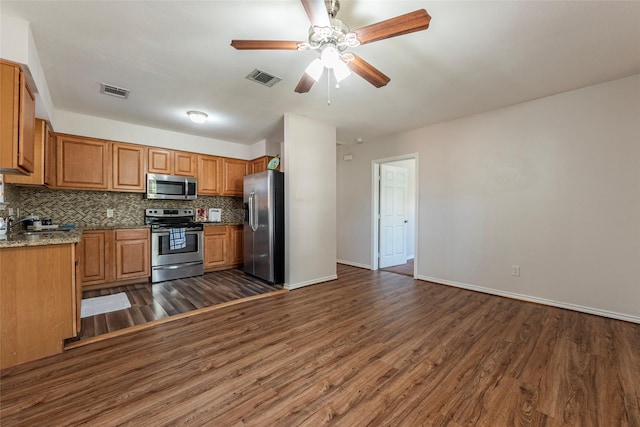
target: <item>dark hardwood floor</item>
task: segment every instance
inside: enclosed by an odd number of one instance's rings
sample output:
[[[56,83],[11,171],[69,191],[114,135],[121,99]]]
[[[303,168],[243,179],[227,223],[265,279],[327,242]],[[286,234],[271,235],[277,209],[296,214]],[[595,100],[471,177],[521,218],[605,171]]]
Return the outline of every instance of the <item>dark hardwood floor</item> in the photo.
[[[389,267],[383,268],[380,270],[385,271],[392,272],[412,277],[414,277],[414,259],[409,259],[405,264]]]
[[[376,272],[339,265],[337,280],[202,313],[107,340],[88,344],[49,358],[6,369],[1,372],[0,418],[3,426],[112,426],[117,425],[140,426],[314,426],[323,425],[354,426],[640,426],[640,325],[415,280],[402,275],[381,271]]]
[[[78,338],[68,342],[72,343],[104,334],[144,324],[180,314],[215,305],[271,292],[282,289],[282,285],[274,286],[245,274],[240,268],[207,273],[202,276],[192,277],[162,282],[116,287],[83,292],[83,298],[88,298],[114,294],[125,292],[131,304],[131,308],[88,317],[81,320],[81,332]]]

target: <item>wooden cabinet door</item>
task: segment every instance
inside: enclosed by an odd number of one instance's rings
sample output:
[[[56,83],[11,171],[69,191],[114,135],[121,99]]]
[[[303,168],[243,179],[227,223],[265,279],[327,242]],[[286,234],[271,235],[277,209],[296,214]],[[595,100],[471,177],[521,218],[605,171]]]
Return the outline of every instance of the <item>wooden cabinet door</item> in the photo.
[[[174,170],[172,174],[182,176],[197,177],[197,155],[193,153],[174,151]]]
[[[25,74],[21,71],[20,76],[20,124],[18,144],[18,153],[19,155],[18,166],[28,172],[33,173],[35,166],[35,149],[34,145],[35,129],[35,97],[27,83]]]
[[[113,230],[93,230],[83,232],[81,242],[80,267],[81,281],[83,286],[88,285],[100,284],[112,281],[114,276],[113,267]]]
[[[220,195],[221,167],[221,160],[219,157],[204,155],[198,155],[198,183],[197,181],[198,189],[198,194],[205,195]]]
[[[63,352],[64,339],[73,337],[75,330],[75,293],[73,271],[74,252],[72,244],[58,244],[56,245],[30,246],[0,249],[0,287],[1,291],[0,306],[1,319],[0,326],[0,369]]]
[[[157,148],[148,148],[148,172],[152,173],[165,174],[169,175],[173,173],[173,152],[172,150]]]
[[[44,183],[46,186],[55,187],[56,175],[56,158],[55,141],[55,137],[50,128],[47,128],[47,135],[44,141],[45,142],[44,153],[45,158],[44,163],[44,171],[45,175],[44,179]]]
[[[146,148],[141,146],[114,142],[112,145],[112,162],[113,166],[112,175],[112,189],[120,191],[141,192],[145,192],[145,174]]]
[[[255,159],[250,162],[250,169],[249,174],[253,174],[267,170],[268,162],[269,162],[269,158],[268,156],[264,156],[259,158]]]
[[[44,120],[39,119],[35,119],[36,124],[34,138],[34,171],[29,175],[7,174],[4,176],[5,182],[9,183],[35,185],[45,185],[45,165],[46,147],[49,143],[48,140],[50,132],[48,125]]]
[[[234,225],[232,226],[227,226],[230,238],[230,242],[229,257],[228,264],[234,266],[243,265],[243,225]]]
[[[101,189],[106,190],[110,189],[111,142],[97,139],[69,135],[57,134],[56,139],[56,170],[57,174],[56,187],[62,188],[85,189]]]
[[[226,226],[205,226],[204,231],[204,268],[222,267],[227,264],[228,252],[228,243],[229,245],[227,230]]]
[[[245,160],[226,158],[222,158],[222,195],[233,196],[243,196],[243,186],[244,176],[248,174],[248,162]]]
[[[25,75],[20,69],[19,65],[11,62],[0,60],[0,168],[8,172],[23,174],[28,174],[34,171],[35,155],[34,139],[35,129],[35,98],[27,83]]]
[[[116,256],[116,280],[128,279],[138,277],[150,277],[150,241],[148,229],[132,229],[130,230],[116,230],[115,248]]]

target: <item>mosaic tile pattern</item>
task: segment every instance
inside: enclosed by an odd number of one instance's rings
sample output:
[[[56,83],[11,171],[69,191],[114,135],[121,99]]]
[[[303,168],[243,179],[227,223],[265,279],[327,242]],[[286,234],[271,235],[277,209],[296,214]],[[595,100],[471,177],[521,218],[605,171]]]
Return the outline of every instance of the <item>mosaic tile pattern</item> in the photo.
[[[222,222],[235,223],[241,223],[243,219],[242,197],[206,196],[199,196],[197,200],[183,201],[170,200],[164,201],[145,199],[141,193],[104,192],[99,191],[55,190],[37,187],[15,186],[19,192],[18,205],[12,202],[12,207],[20,207],[22,216],[29,214],[36,214],[42,219],[51,218],[55,224],[75,223],[79,226],[104,226],[127,225],[140,225],[144,223],[144,210],[149,208],[222,208]],[[114,209],[114,218],[106,218],[107,209]]]
[[[20,196],[18,187],[12,184],[4,183],[4,204],[14,207],[19,205],[19,200]]]

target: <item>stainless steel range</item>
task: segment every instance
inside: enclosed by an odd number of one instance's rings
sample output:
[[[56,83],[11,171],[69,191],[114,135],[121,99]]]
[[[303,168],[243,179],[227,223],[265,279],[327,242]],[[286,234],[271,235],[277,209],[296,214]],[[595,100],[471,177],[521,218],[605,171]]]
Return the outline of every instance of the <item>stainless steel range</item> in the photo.
[[[145,209],[145,224],[151,225],[151,282],[157,282],[199,275],[203,275],[203,225],[194,221],[194,209]]]

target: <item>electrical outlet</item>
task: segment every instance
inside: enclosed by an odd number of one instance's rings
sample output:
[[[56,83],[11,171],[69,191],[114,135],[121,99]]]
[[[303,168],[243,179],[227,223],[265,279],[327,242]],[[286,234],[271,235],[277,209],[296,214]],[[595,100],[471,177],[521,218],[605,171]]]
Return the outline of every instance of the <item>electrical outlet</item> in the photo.
[[[520,276],[520,266],[516,265],[512,265],[512,276]]]
[[[107,218],[113,218],[114,214],[114,209],[107,209]]]

